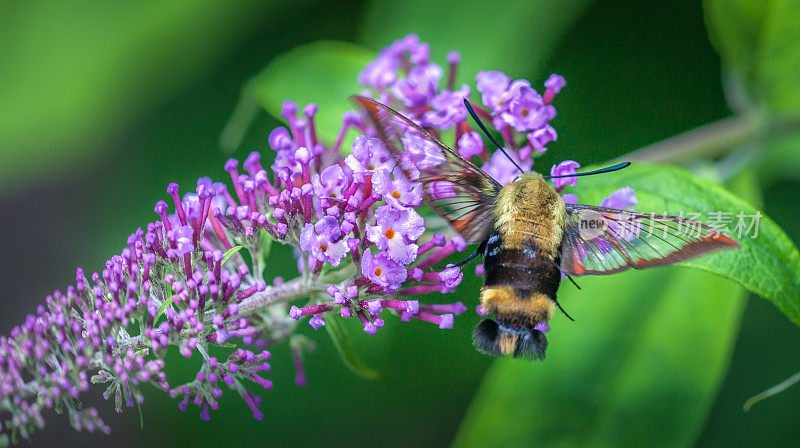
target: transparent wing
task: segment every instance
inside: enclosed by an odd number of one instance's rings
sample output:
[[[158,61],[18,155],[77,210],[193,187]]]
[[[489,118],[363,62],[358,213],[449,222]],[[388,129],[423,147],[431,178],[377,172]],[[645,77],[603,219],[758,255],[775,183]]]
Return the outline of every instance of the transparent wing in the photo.
[[[425,200],[437,213],[443,217],[469,242],[481,242],[487,239],[493,222],[492,211],[496,197],[502,186],[479,168],[446,146],[424,129],[387,106],[368,98],[357,96],[352,99],[363,109],[376,130],[378,136],[396,159],[398,164],[409,178],[421,182],[423,186]]]
[[[671,264],[721,249],[739,247],[738,242],[710,227],[692,220],[675,216],[650,214],[579,204],[567,204],[567,221],[562,244],[561,267],[564,272],[573,275],[604,275],[632,268],[638,269]]]

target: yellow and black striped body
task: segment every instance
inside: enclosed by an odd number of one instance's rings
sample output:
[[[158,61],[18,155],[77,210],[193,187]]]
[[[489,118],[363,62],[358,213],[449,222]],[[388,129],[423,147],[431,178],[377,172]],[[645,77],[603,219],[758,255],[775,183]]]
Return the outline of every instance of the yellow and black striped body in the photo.
[[[492,314],[496,320],[486,319],[476,328],[473,338],[477,348],[490,354],[543,358],[546,346],[546,339],[540,325],[547,324],[552,316],[556,305],[556,295],[561,279],[559,264],[561,244],[566,215],[565,205],[560,195],[536,173],[524,174],[518,181],[503,187],[497,197],[494,210],[494,227],[485,245],[484,259],[485,285],[481,292],[481,304],[483,311]]]

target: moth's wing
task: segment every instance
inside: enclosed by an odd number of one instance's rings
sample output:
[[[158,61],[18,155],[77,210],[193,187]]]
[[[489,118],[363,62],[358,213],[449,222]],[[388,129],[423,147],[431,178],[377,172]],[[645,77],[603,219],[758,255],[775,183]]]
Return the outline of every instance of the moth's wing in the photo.
[[[675,216],[648,214],[631,211],[577,204],[566,204],[567,217],[562,244],[561,270],[570,275],[603,275],[622,271],[631,268],[639,269],[676,263],[720,249],[739,247],[739,243],[723,233],[693,220]]]
[[[422,182],[425,200],[440,215],[446,219],[467,242],[481,242],[487,239],[493,223],[492,212],[496,197],[502,186],[489,175],[442,143],[427,131],[391,108],[368,98],[357,96],[352,99],[364,110],[380,138],[409,178],[414,179],[419,171],[419,177],[414,180]]]

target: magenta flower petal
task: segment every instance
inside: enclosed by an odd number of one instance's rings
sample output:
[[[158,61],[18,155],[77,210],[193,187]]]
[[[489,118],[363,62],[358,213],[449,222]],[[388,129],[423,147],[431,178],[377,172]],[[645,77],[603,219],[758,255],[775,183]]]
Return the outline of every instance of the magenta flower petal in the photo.
[[[365,135],[359,135],[354,141],[352,147],[352,154],[347,156],[345,160],[348,167],[357,173],[364,172],[371,173],[380,168],[391,170],[394,166],[394,159],[379,138],[369,138]]]
[[[304,226],[300,233],[300,246],[303,251],[310,252],[315,259],[321,262],[328,262],[334,266],[338,265],[349,249],[344,238],[340,238],[342,233],[337,219],[331,216],[326,216],[313,225],[309,223]]]
[[[394,179],[390,176],[388,171],[383,169],[377,171],[373,176],[372,180],[374,191],[384,196],[385,202],[397,208],[416,207],[422,204],[422,184],[409,180],[400,168],[395,168],[393,172]]]
[[[322,173],[314,175],[312,181],[315,195],[320,198],[328,198],[329,200],[338,201],[343,200],[344,196],[345,190],[349,185],[348,179],[340,165],[331,165],[323,170]]]
[[[380,252],[374,258],[370,249],[368,249],[363,253],[362,266],[362,274],[376,284],[391,289],[398,289],[407,278],[407,272],[405,268],[392,260],[386,253]]]
[[[576,204],[578,203],[578,199],[577,195],[571,193],[567,193],[562,195],[562,198],[566,204]]]
[[[463,134],[459,139],[458,146],[459,153],[464,157],[468,159],[482,153],[484,148],[482,137],[478,132],[472,131]]]
[[[192,227],[186,225],[175,228],[172,232],[172,238],[176,245],[175,252],[177,256],[182,256],[191,252],[194,250],[193,235],[193,231]]]
[[[638,201],[634,191],[631,187],[623,187],[613,192],[601,201],[600,206],[609,208],[624,209],[637,205]]]
[[[501,116],[504,121],[518,132],[523,132],[536,129],[542,126],[551,118],[542,98],[535,90],[529,87],[522,87],[514,98],[509,102],[507,111],[502,113]]]
[[[430,102],[436,94],[443,72],[441,68],[433,63],[428,65],[414,67],[409,73],[407,77],[399,79],[392,87],[392,92],[396,98],[400,100],[407,107],[423,107]]]
[[[483,170],[501,184],[506,185],[512,182],[522,174],[512,162],[500,151],[495,151],[491,158],[487,163],[483,165]],[[530,171],[534,162],[530,159],[521,160],[513,151],[507,151],[510,157],[525,171]]]
[[[550,175],[553,176],[559,176],[575,174],[577,168],[580,168],[580,164],[571,160],[567,160],[555,165],[551,168]],[[560,178],[552,179],[555,188],[559,190],[568,185],[572,185],[573,186],[577,184],[577,177],[564,177]]]
[[[376,212],[377,223],[373,226],[367,226],[366,231],[368,240],[376,244],[378,248],[382,250],[394,261],[399,264],[406,265],[414,261],[417,255],[418,247],[414,242],[424,233],[424,220],[414,209],[397,209],[388,204],[380,207]]]
[[[470,95],[470,89],[468,85],[464,84],[460,90],[454,91],[444,90],[431,99],[430,104],[432,110],[424,113],[422,119],[423,123],[427,126],[443,129],[449,128],[466,120],[468,114],[462,101]]]

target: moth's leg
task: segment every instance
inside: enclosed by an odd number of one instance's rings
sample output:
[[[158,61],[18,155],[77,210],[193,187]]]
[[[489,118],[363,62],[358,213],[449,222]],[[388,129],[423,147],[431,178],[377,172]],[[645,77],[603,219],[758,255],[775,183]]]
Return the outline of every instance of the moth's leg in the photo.
[[[570,275],[565,272],[561,271],[573,284],[576,288],[580,290],[582,289]]]
[[[559,263],[560,257],[553,262],[556,267],[560,271],[563,276],[570,280],[573,285],[578,289],[580,290],[582,289],[573,278],[572,276],[571,276],[566,272],[562,269]]]
[[[485,252],[486,246],[486,240],[479,245],[476,251],[463,260],[455,264],[454,266],[459,267],[463,267],[474,259],[481,255]]]
[[[571,321],[575,321],[575,319],[574,319],[566,312],[558,301],[559,300],[554,300],[555,303],[558,309]]]

